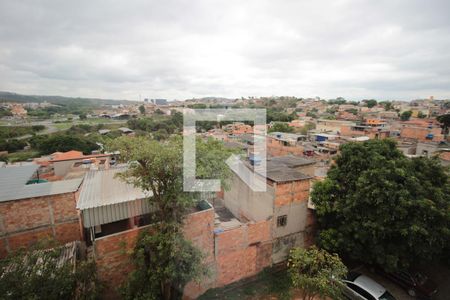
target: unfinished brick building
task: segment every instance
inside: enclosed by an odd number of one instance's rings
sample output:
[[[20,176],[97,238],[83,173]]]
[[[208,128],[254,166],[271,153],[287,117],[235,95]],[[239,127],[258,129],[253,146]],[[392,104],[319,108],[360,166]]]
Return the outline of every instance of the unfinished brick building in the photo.
[[[205,262],[211,271],[209,277],[203,279],[201,284],[189,283],[185,289],[184,294],[186,298],[195,298],[210,288],[220,287],[256,274],[272,264],[285,260],[289,249],[294,246],[302,246],[310,241],[307,231],[308,224],[308,203],[311,176],[304,174],[310,172],[314,161],[291,157],[281,157],[268,161],[267,192],[256,195],[244,187],[237,177],[233,179],[230,191],[225,192],[225,199],[215,199],[212,205],[204,201],[186,218],[184,228],[185,236],[205,254]],[[114,296],[115,288],[122,283],[133,266],[127,253],[134,247],[138,234],[142,230],[151,229],[152,224],[146,216],[152,211],[145,199],[147,195],[140,190],[118,179],[115,175],[121,169],[113,168],[108,170],[98,171],[90,171],[85,178],[77,206],[80,211],[86,240],[92,243],[100,277],[110,286],[109,292]]]
[[[9,253],[23,247],[27,247],[46,237],[52,238],[62,243],[74,241],[81,239],[79,220],[76,208],[76,195],[83,179],[76,179],[53,182],[40,182],[36,179],[37,165],[31,165],[0,168],[0,256],[4,257]]]
[[[284,261],[287,257],[289,249],[295,246],[303,246],[308,238],[307,218],[311,212],[307,206],[309,197],[310,183],[313,178],[315,161],[296,156],[286,156],[282,157],[275,157],[267,160],[266,182],[267,186],[267,192],[254,192],[237,174],[233,177],[230,190],[224,193],[223,205],[237,218],[241,220],[249,220],[255,222],[270,222],[270,239],[272,246],[271,262],[276,263]]]

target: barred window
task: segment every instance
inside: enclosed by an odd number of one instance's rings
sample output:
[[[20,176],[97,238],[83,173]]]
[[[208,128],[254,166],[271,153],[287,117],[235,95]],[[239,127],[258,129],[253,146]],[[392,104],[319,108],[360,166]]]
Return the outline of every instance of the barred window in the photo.
[[[287,225],[287,215],[282,215],[277,218],[277,227],[283,227]]]

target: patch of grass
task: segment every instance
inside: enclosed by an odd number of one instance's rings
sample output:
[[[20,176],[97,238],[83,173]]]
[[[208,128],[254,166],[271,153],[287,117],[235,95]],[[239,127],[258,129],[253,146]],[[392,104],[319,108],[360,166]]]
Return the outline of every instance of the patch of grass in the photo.
[[[127,120],[115,120],[103,118],[88,118],[90,119],[82,120],[77,120],[77,124],[91,124],[91,125],[95,124],[99,124],[118,123],[122,124],[127,122]]]
[[[39,157],[40,153],[38,151],[34,151],[30,150],[31,151],[22,151],[8,154],[8,161],[11,163],[21,161],[25,161],[28,159],[32,158]]]
[[[282,300],[287,300],[292,298],[290,283],[286,270],[275,270],[271,268],[267,268],[255,277],[237,282],[221,288],[211,289],[209,290],[198,298],[200,300],[213,300],[224,299],[228,300],[249,299],[271,299],[271,297]]]
[[[73,124],[72,122],[65,122],[63,123],[54,123],[53,126],[57,128],[59,130],[66,130],[70,128]]]

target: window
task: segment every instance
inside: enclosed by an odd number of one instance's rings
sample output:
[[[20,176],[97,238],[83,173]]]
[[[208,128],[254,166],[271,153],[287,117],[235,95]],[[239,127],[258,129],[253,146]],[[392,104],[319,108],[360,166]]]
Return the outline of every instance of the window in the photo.
[[[361,296],[365,299],[371,300],[375,300],[375,298],[362,288],[356,285],[351,283],[347,283],[347,286],[355,292]]]
[[[282,215],[277,218],[277,227],[283,227],[287,225],[287,215]]]

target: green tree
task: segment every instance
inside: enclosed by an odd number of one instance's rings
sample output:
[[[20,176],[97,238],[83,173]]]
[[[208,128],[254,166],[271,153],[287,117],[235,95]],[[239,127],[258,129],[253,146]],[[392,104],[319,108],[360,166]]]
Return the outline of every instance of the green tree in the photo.
[[[377,105],[377,101],[373,99],[369,99],[371,100],[367,100],[366,103],[367,107],[370,108],[371,108]]]
[[[354,115],[358,115],[358,109],[354,108],[350,109],[345,110],[345,111],[353,114]]]
[[[401,113],[400,118],[402,121],[408,121],[412,115],[412,111],[404,111],[405,112]]]
[[[310,111],[309,110],[306,114],[306,116],[314,118],[317,118],[317,116],[314,112]]]
[[[279,122],[275,122],[268,131],[269,133],[272,132],[284,132],[289,133],[294,131],[295,130],[286,123]]]
[[[72,150],[76,150],[81,151],[86,154],[90,154],[94,150],[100,149],[98,145],[87,137],[79,135],[63,134],[56,134],[52,135],[39,135],[34,137],[30,139],[30,144],[42,154],[50,154],[59,151],[63,152]]]
[[[273,121],[276,122],[289,122],[296,118],[296,116],[295,112],[291,114],[289,114],[285,112],[280,109],[276,108],[268,108],[266,112],[267,114],[267,122],[269,123]]]
[[[81,113],[78,115],[80,120],[86,120],[87,119],[87,115],[85,113]]]
[[[318,249],[314,246],[309,249],[299,248],[295,248],[290,251],[290,255],[288,261],[288,273],[293,287],[301,289],[304,300],[311,300],[317,297],[324,299],[327,297],[334,299],[341,299],[344,286],[341,280],[345,278],[347,270],[337,254],[331,254],[324,250]]]
[[[450,114],[443,114],[445,115],[441,115],[436,118],[438,122],[442,123],[441,124],[442,129],[443,127],[444,134],[448,135],[449,134],[450,122]]]
[[[0,108],[0,118],[2,117],[9,116],[13,116],[13,115],[10,110],[10,109],[5,108],[1,107]]]
[[[12,139],[8,140],[0,140],[0,151],[17,152],[15,151],[23,150],[26,145],[27,147],[27,143],[23,140]]]
[[[46,127],[43,125],[35,125],[31,126],[33,131],[36,132],[38,132],[44,130]]]
[[[385,111],[389,111],[393,109],[393,105],[391,101],[384,101],[379,103],[382,105],[383,105],[383,106],[385,110]]]
[[[303,135],[307,135],[308,131],[316,128],[316,124],[309,122],[308,122],[300,129],[300,133]]]
[[[61,247],[55,247],[44,251],[33,250],[26,252],[22,250],[0,261],[0,293],[2,299],[34,299],[39,300],[56,299],[96,299],[99,297],[100,283],[97,278],[95,263],[92,261],[78,261],[75,270],[71,263],[61,264]]]
[[[147,199],[156,212],[154,216],[152,231],[144,233],[135,247],[133,255],[136,271],[131,274],[128,281],[123,290],[126,299],[178,299],[185,284],[191,280],[198,279],[200,275],[204,273],[204,268],[201,263],[202,256],[198,250],[185,240],[182,234],[182,227],[184,218],[198,203],[199,195],[195,193],[183,192],[183,149],[181,137],[177,136],[162,142],[147,139],[143,137],[122,137],[112,141],[108,148],[120,151],[123,161],[131,162],[129,169],[120,175],[122,179],[144,190],[151,192],[152,196]],[[196,148],[197,160],[196,178],[220,178],[224,187],[227,187],[227,180],[231,174],[225,163],[232,151],[225,149],[221,142],[212,140],[204,141],[198,139]]]
[[[162,296],[166,299],[180,299],[185,285],[190,281],[194,279],[198,280],[203,276],[207,275],[207,270],[202,261],[203,255],[200,251],[184,238],[180,232],[173,233],[158,231],[151,233],[144,231],[140,235],[132,255],[132,260],[137,267],[136,271],[131,273],[128,279],[121,289],[121,292],[125,299],[161,299]]]
[[[396,147],[396,143],[391,140],[373,140],[362,143],[349,143],[340,147],[341,152],[324,181],[318,182],[313,187],[312,200],[315,204],[320,229],[318,239],[319,244],[326,249],[371,264],[377,264],[388,270],[395,270],[408,267],[418,261],[428,260],[441,256],[444,247],[448,246],[450,239],[450,190],[449,177],[437,160],[425,158],[407,159]]]
[[[146,110],[144,105],[140,105],[139,108],[140,113],[143,115],[145,115]]]
[[[425,114],[421,111],[419,111],[418,114],[418,118],[422,118],[420,119],[426,118],[427,115]]]

